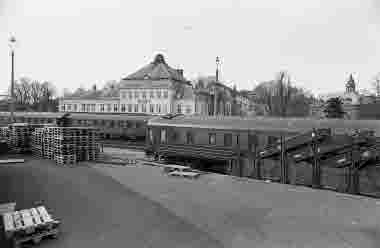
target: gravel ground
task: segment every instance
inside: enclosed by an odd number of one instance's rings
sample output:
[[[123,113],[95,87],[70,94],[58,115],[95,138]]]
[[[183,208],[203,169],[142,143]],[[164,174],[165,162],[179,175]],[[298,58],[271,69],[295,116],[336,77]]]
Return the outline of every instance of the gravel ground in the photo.
[[[105,174],[109,175],[130,189],[140,193],[146,197],[163,205],[172,212],[206,232],[215,239],[220,241],[224,247],[242,248],[249,247],[357,247],[365,248],[380,247],[380,201],[376,199],[342,194],[330,191],[293,186],[213,174],[202,175],[199,179],[193,180],[170,177],[162,173],[161,168],[141,165],[135,167],[131,166],[114,166],[98,164],[93,167]],[[124,151],[127,156],[134,156],[132,151]]]
[[[54,214],[62,220],[62,232],[58,240],[46,240],[37,247],[80,247],[84,248],[89,247],[166,247],[222,247],[221,243],[212,238],[205,232],[172,213],[158,203],[154,202],[119,183],[111,177],[107,176],[92,168],[85,165],[79,165],[74,168],[61,167],[56,165],[51,161],[28,158],[26,164],[0,165],[0,204],[12,201],[17,202],[16,209],[29,208],[35,201],[42,200],[50,208],[54,210]],[[2,236],[0,242],[0,248],[9,246]]]

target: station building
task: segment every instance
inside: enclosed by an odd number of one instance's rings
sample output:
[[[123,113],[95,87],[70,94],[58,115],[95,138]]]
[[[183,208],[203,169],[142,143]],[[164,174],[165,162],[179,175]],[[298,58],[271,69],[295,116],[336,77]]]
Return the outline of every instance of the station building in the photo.
[[[206,77],[196,82],[191,82],[184,77],[182,69],[175,69],[167,64],[163,55],[158,53],[151,63],[147,64],[125,78],[121,79],[117,87],[109,89],[105,91],[95,89],[78,91],[73,94],[64,96],[59,102],[59,112],[118,113],[160,115],[179,113],[186,115],[240,115],[242,105],[247,106],[247,99],[237,91],[220,82],[218,78],[218,68],[215,77]]]

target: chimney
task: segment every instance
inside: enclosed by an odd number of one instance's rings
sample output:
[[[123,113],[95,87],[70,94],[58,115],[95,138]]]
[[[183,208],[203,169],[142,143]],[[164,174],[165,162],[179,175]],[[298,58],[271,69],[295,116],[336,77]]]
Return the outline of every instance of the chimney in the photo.
[[[177,69],[177,71],[183,78],[183,69]]]

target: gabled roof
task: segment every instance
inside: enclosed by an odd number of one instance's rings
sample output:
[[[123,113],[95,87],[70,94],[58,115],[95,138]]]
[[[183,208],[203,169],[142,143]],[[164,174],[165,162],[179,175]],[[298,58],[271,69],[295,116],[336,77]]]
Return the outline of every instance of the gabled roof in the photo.
[[[186,82],[188,81],[184,78],[182,70],[172,68],[166,63],[163,54],[159,54],[155,57],[154,61],[143,67],[136,72],[131,74],[123,79],[124,80],[156,80],[167,79],[177,81]]]

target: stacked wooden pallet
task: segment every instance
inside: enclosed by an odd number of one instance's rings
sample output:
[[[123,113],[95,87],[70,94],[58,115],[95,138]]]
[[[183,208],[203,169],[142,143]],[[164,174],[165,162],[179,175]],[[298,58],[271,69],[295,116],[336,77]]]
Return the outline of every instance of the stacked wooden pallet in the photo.
[[[15,123],[8,126],[8,132],[7,143],[10,149],[15,152],[20,153],[30,151],[30,140],[31,134],[34,128],[30,125],[26,123]]]
[[[44,156],[44,140],[45,128],[37,128],[32,132],[31,141],[31,149],[33,153],[34,154],[39,157],[43,158]]]
[[[12,239],[15,247],[18,247],[23,244],[31,241],[34,243],[39,243],[41,239],[48,236],[57,237],[59,231],[58,229],[60,222],[56,220],[49,214],[44,206],[39,206],[39,207],[17,211],[3,213],[3,221],[4,225],[5,237],[9,239]]]

